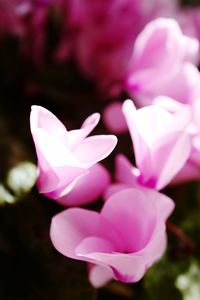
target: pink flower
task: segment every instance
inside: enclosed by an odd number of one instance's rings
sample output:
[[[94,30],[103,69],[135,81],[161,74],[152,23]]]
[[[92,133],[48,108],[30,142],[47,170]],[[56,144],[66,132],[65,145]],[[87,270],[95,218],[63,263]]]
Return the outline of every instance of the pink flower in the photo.
[[[171,213],[174,207],[173,201],[164,195],[152,190],[147,191],[132,189],[123,190],[113,195],[104,205],[100,213],[79,208],[72,208],[64,211],[55,216],[52,220],[50,233],[51,239],[56,249],[65,256],[75,259],[90,262],[89,278],[93,286],[100,287],[112,278],[125,282],[136,282],[141,279],[149,267],[159,259],[164,253],[166,246],[166,233],[165,222],[167,218]]]
[[[31,126],[31,130],[35,145],[37,154],[39,171],[38,184],[39,191],[50,198],[56,199],[61,198],[72,191],[74,187],[80,191],[80,185],[82,184],[77,182],[85,175],[89,173],[89,169],[95,165],[99,161],[107,157],[114,148],[117,142],[117,137],[110,135],[99,135],[87,137],[90,132],[95,128],[99,121],[100,115],[96,113],[87,118],[80,129],[68,131],[64,126],[51,112],[40,106],[33,106],[30,119]],[[103,171],[103,167],[98,166],[92,171],[95,177],[102,176],[102,189],[108,181],[108,175],[106,171]],[[90,181],[89,179],[85,179],[88,187]],[[88,202],[85,198],[79,202]],[[90,194],[89,199],[94,198]],[[99,193],[95,192],[94,197]]]
[[[156,101],[157,105],[160,105],[172,113],[176,116],[182,114],[184,110],[190,110],[192,116],[190,121],[186,128],[186,132],[187,131],[191,138],[191,145],[192,145],[189,157],[184,165],[175,177],[172,182],[172,184],[177,184],[182,183],[187,181],[198,180],[200,179],[200,123],[199,119],[200,109],[200,103],[199,98],[190,105],[191,106],[176,102],[172,99],[165,97],[158,97]]]
[[[155,97],[158,96],[163,95],[171,97],[178,101],[185,103],[190,103],[199,97],[200,97],[200,76],[197,68],[192,63],[197,62],[199,58],[199,44],[197,40],[183,35],[177,22],[172,19],[159,18],[149,23],[138,36],[134,45],[132,57],[130,61],[126,82],[127,90],[132,96],[136,97],[139,106],[150,104]]]
[[[116,0],[104,1],[98,0],[94,1],[84,0],[73,0],[69,6],[69,25],[76,30],[75,41],[75,56],[83,72],[89,77],[97,81],[98,86],[107,90],[113,95],[118,94],[123,87],[124,77],[126,73],[131,55],[134,42],[137,36],[147,22],[160,15],[166,14],[174,8],[174,1],[162,1],[164,0],[146,1],[124,0]]]
[[[136,110],[131,100],[126,100],[123,105],[123,110],[131,136],[134,148],[135,158],[137,168],[133,168],[133,174],[137,183],[147,187],[159,190],[165,187],[181,169],[186,162],[190,154],[191,148],[191,142],[190,137],[186,130],[186,127],[189,123],[191,118],[190,111],[186,109],[180,114],[174,115],[156,105],[149,106]]]

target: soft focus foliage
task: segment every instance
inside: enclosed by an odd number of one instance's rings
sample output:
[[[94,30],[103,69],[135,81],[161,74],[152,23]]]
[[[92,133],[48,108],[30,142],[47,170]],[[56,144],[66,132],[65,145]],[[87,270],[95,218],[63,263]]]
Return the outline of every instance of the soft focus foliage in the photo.
[[[182,292],[183,296],[183,300],[187,300],[191,299],[192,300],[199,299],[200,295],[200,270],[199,266],[197,262],[192,262],[187,272],[187,273],[179,275],[177,278],[176,283],[176,287]]]

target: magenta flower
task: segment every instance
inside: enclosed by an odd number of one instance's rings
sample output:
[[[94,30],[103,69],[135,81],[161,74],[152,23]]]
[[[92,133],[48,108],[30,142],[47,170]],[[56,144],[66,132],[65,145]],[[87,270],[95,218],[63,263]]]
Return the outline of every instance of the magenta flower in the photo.
[[[137,168],[135,168],[133,173],[137,183],[147,187],[159,190],[166,186],[181,169],[186,162],[190,154],[191,148],[191,144],[190,135],[187,133],[186,128],[190,121],[191,116],[190,114],[190,110],[186,110],[181,114],[174,115],[156,105],[149,106],[136,110],[131,100],[126,100],[123,105],[123,110],[131,136],[134,148],[135,158]]]
[[[132,96],[136,97],[139,106],[150,104],[155,97],[158,96],[163,95],[171,97],[178,101],[185,103],[189,103],[196,99],[200,96],[200,89],[199,85],[200,81],[200,76],[197,68],[192,63],[197,62],[199,58],[199,44],[197,40],[184,35],[183,34],[177,22],[172,19],[159,18],[149,23],[138,36],[134,45],[132,57],[130,61],[126,82],[127,90]]]
[[[184,110],[190,110],[192,117],[186,129],[187,133],[191,136],[191,145],[192,145],[189,157],[183,167],[178,173],[173,180],[171,184],[176,184],[194,180],[200,180],[200,123],[199,119],[200,109],[200,103],[199,98],[190,105],[191,106],[183,104],[177,102],[169,98],[160,97],[160,101],[155,102],[160,105],[169,111],[170,111],[176,116],[182,114]]]
[[[68,131],[64,126],[51,112],[40,106],[33,106],[30,119],[31,126],[31,130],[35,145],[37,154],[39,171],[38,184],[39,191],[49,197],[54,199],[61,198],[70,192],[81,177],[89,173],[89,169],[101,160],[108,156],[115,146],[117,142],[117,137],[110,135],[99,135],[88,137],[87,136],[99,122],[100,115],[96,113],[87,118],[80,129]],[[107,182],[106,178],[108,177],[107,172],[102,170],[100,166],[93,171],[95,176],[99,176],[99,172],[105,177],[102,182],[106,183]],[[86,200],[81,201],[86,203]]]
[[[115,194],[105,203],[100,213],[79,208],[72,208],[64,211],[53,217],[50,231],[51,239],[56,249],[64,255],[71,258],[85,261],[90,263],[89,278],[93,286],[100,287],[112,278],[125,282],[136,282],[141,279],[149,267],[159,259],[164,253],[166,246],[166,234],[165,221],[171,213],[174,207],[173,201],[164,195],[152,190],[146,191],[134,189],[126,189]]]
[[[168,15],[174,8],[175,1],[167,1],[159,0],[147,2],[143,0],[139,2],[134,0],[119,0],[101,1],[75,0],[70,2],[69,9],[69,25],[76,30],[75,41],[75,49],[74,53],[79,64],[84,73],[89,77],[97,81],[98,86],[105,89],[113,95],[117,94],[123,89],[124,77],[128,68],[134,42],[138,34],[142,30],[146,23],[160,15]]]

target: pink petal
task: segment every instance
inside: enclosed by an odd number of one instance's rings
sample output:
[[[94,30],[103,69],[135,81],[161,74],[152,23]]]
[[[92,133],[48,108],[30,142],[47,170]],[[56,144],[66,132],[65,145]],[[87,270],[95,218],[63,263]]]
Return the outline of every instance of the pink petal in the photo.
[[[85,120],[80,129],[72,130],[69,133],[69,139],[70,149],[72,149],[76,147],[81,141],[89,135],[91,131],[95,128],[98,123],[100,119],[100,114],[98,113],[94,113]]]
[[[180,28],[178,24],[174,19],[169,19],[159,18],[147,24],[146,26],[137,38],[135,42],[133,55],[131,65],[132,63],[135,69],[140,68],[145,68],[145,69],[158,67],[159,68],[166,68],[168,69],[172,67],[178,62],[182,60],[184,56],[184,40]]]
[[[112,273],[112,271],[106,266],[93,265],[90,267],[89,274],[89,279],[91,283],[95,288],[99,288],[103,286],[111,280],[113,276]]]
[[[67,134],[67,131],[65,127],[59,119],[53,114],[48,110],[40,106],[34,106],[36,105],[32,106],[31,114],[30,118],[31,130],[34,136],[35,131],[39,129],[45,130],[46,131],[50,134],[58,136]]]
[[[123,155],[122,154],[118,154],[116,157],[116,176],[115,174],[116,180],[117,182],[121,182],[125,184],[129,185],[133,187],[135,186],[136,188],[138,185],[138,179],[141,174],[139,170],[133,166],[131,164],[127,158]]]
[[[185,43],[185,60],[192,63],[192,64],[197,65],[198,65],[199,59],[199,43],[198,39],[185,35],[184,37]]]
[[[114,183],[110,185],[109,186],[106,190],[103,196],[103,200],[106,201],[113,195],[118,192],[124,189],[129,188],[130,188],[130,185],[129,185],[122,183]]]
[[[131,101],[128,100],[123,103],[123,109],[128,125],[134,146],[135,156],[137,166],[141,174],[138,181],[143,185],[160,189],[170,182],[176,174],[183,166],[189,156],[191,145],[190,139],[187,133],[183,133],[184,127],[189,124],[190,118],[190,111],[187,110],[180,113],[175,116],[167,111],[157,106],[151,106],[145,107],[136,111]]]
[[[71,191],[67,195],[62,197],[56,200],[63,205],[68,206],[84,205],[96,200],[101,196],[106,188],[109,184],[111,179],[110,180],[110,175],[108,171],[100,164],[96,164],[90,168],[88,174],[80,178],[76,183]]]
[[[122,104],[119,102],[114,102],[106,106],[103,113],[103,120],[105,125],[111,132],[116,133],[122,133],[127,131],[127,126],[126,121],[122,112]]]
[[[34,139],[38,158],[40,172],[39,185],[40,192],[45,193],[51,192],[56,188],[62,187],[64,185],[66,186],[78,177],[82,175],[87,173],[87,169],[80,165],[80,164],[73,155],[69,152],[68,148],[63,145],[57,137],[50,136],[44,131],[38,131]]]
[[[114,245],[108,240],[104,238],[100,237],[88,237],[84,239],[80,242],[80,244],[76,247],[75,251],[77,255],[86,255],[92,253],[98,252],[105,253],[110,253],[116,250],[115,245]]]
[[[50,232],[51,239],[56,249],[61,253],[66,256],[80,260],[83,260],[82,254],[77,255],[76,250],[77,248],[83,240],[89,237],[94,237],[106,239],[118,249],[122,248],[120,239],[118,234],[109,222],[96,212],[84,209],[78,208],[70,208],[60,213],[53,217],[51,225]],[[83,259],[92,263],[93,261],[90,259]]]
[[[161,96],[163,95],[155,97],[155,100],[154,98],[153,104],[161,106],[163,108],[171,113],[174,113],[180,110],[184,107],[184,104],[181,103],[177,101],[172,98],[167,96]]]
[[[138,251],[144,247],[149,241],[156,222],[156,215],[153,210],[155,209],[150,201],[146,201],[146,196],[145,192],[131,188],[120,191],[113,195],[105,204],[101,212],[102,216],[109,220],[120,234],[125,248],[125,252],[129,253]]]
[[[40,192],[45,194],[45,196],[46,196],[57,201],[58,199],[62,198],[71,192],[75,186],[78,181],[83,177],[87,175],[88,174],[88,170],[82,171],[72,167],[64,167],[58,170],[56,169],[53,171],[58,173],[60,177],[60,180],[58,185],[57,186],[55,181],[51,181],[51,190],[47,191],[43,189],[46,188],[46,177],[49,173],[45,172],[43,177],[44,179],[43,183],[41,184],[40,175],[39,179],[38,186]],[[67,175],[70,174],[70,176]],[[68,178],[68,180],[65,179]]]
[[[167,220],[167,219],[170,215],[174,209],[175,205],[173,201],[167,196],[166,195],[156,191],[156,190],[149,189],[144,187],[145,188],[141,188],[142,190],[145,194],[149,201],[153,203],[156,209],[157,219],[157,223],[162,223],[162,222]]]
[[[109,266],[111,271],[112,271],[112,275],[115,279],[126,283],[139,281],[144,275],[145,272],[147,268],[146,263],[146,261],[143,256],[134,255],[134,254],[112,253],[92,253],[87,255],[86,254],[85,259],[96,261],[96,263]]]
[[[177,175],[176,175],[171,184],[174,185],[178,184],[182,184],[188,181],[199,181],[200,177],[200,155],[199,149],[195,149],[193,147],[190,156],[188,160],[184,166]]]
[[[136,109],[132,101],[130,100],[126,100],[123,104],[123,112],[125,116],[126,120],[129,130],[134,146],[134,151],[136,159],[137,165],[139,168],[142,164],[143,160],[145,156],[148,156],[149,150],[146,143],[145,142],[139,135],[137,129],[135,125],[136,116]],[[146,122],[144,124],[144,118],[143,121],[144,125]],[[147,164],[149,163],[147,162],[146,162]]]
[[[154,154],[155,157],[162,155],[162,166],[159,162],[159,158],[155,163],[158,181],[157,184],[157,189],[159,190],[166,186],[175,176],[182,168],[186,162],[189,157],[191,150],[191,143],[190,138],[186,132],[181,135],[179,133],[175,133],[165,137],[165,142],[160,141],[160,146],[158,146]]]
[[[73,154],[79,161],[81,165],[85,167],[89,167],[108,156],[111,153],[115,147],[117,143],[117,139],[115,136],[111,135],[100,135],[96,136],[92,136],[85,139],[73,150]]]
[[[157,92],[161,94],[166,95],[182,103],[186,104],[190,104],[194,101],[200,97],[200,75],[198,69],[193,64],[184,62],[185,63],[181,65],[181,67],[177,69],[176,73],[172,74],[164,85],[159,88]]]

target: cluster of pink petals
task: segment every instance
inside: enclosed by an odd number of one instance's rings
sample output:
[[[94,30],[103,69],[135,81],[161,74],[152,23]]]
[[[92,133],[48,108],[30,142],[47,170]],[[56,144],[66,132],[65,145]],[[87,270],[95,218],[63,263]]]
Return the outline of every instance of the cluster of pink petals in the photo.
[[[23,52],[32,57],[36,63],[41,64],[44,58],[47,35],[48,22],[58,19],[61,24],[58,34],[58,44],[55,50],[54,56],[57,60],[61,61],[69,57],[70,54],[74,55],[83,72],[88,76],[96,80],[99,86],[109,90],[110,94],[116,94],[124,87],[124,78],[128,69],[133,47],[138,35],[147,23],[159,17],[172,17],[176,19],[187,35],[200,38],[199,10],[189,9],[188,10],[180,8],[176,0],[152,0],[148,1],[124,0],[109,0],[111,1],[99,0],[94,1],[86,0],[37,0],[33,1],[27,0],[0,0],[0,35],[7,33],[16,35],[21,38]]]
[[[37,153],[39,170],[38,185],[39,191],[48,197],[54,199],[58,199],[62,204],[69,205],[78,205],[87,203],[99,197],[103,190],[108,184],[110,180],[110,176],[104,167],[96,163],[108,156],[115,146],[117,142],[117,138],[112,135],[99,135],[87,137],[90,132],[95,128],[99,121],[100,116],[97,112],[86,119],[80,129],[68,131],[65,127],[51,112],[40,106],[33,106],[30,119],[31,126],[31,130]]]
[[[169,198],[164,195],[152,190],[141,190],[130,188],[119,191],[111,196],[104,205],[100,213],[79,208],[71,208],[60,213],[53,218],[50,232],[52,241],[56,249],[64,255],[71,258],[85,261],[89,263],[89,278],[93,286],[98,287],[103,285],[113,278],[125,282],[136,282],[142,278],[147,269],[163,255],[166,247],[166,235],[165,222],[168,217],[174,208],[174,204]]]
[[[91,284],[95,287],[99,287],[114,279],[127,283],[139,281],[145,273],[163,254],[166,248],[166,228],[165,223],[174,208],[173,200],[152,189],[141,188],[138,184],[136,188],[132,188],[132,175],[128,169],[124,168],[120,174],[124,181],[114,187],[110,186],[110,176],[107,170],[98,162],[110,154],[117,142],[116,137],[111,135],[100,135],[88,137],[89,133],[93,130],[99,121],[100,115],[96,113],[90,116],[85,120],[80,129],[68,131],[65,127],[49,110],[39,106],[33,106],[30,119],[32,136],[35,144],[38,160],[38,187],[40,192],[64,205],[71,206],[83,205],[99,198],[107,189],[111,196],[107,195],[107,200],[100,213],[80,208],[70,208],[53,217],[50,231],[51,239],[56,249],[64,255],[71,258],[88,262],[89,276]],[[131,110],[128,106],[133,103],[128,101],[124,105],[125,117],[131,121]],[[176,134],[177,144],[183,144],[185,139]],[[168,131],[166,124],[165,119],[163,128]],[[130,112],[126,117],[126,109]],[[158,105],[156,108],[161,111]],[[164,113],[159,117],[163,118]],[[186,121],[182,119],[182,124]],[[171,114],[165,111],[166,114]]]
[[[88,77],[95,79],[100,86],[107,89],[109,85],[122,81],[131,52],[133,41],[138,32],[143,25],[138,6],[135,0],[131,1],[127,0],[123,1],[103,1],[99,0],[95,1],[87,1],[89,0],[79,1],[74,0],[72,5],[70,14],[72,26],[78,29],[77,35],[75,37],[75,55],[82,70]]]
[[[163,108],[158,105],[153,105],[144,107],[137,110],[131,100],[126,100],[123,105],[123,110],[128,126],[134,148],[136,167],[133,167],[129,161],[122,155],[118,156],[116,160],[116,180],[117,182],[131,186],[142,186],[158,190],[162,189],[169,184],[178,172],[182,169],[190,155],[191,149],[191,138],[186,129],[188,127],[191,120],[191,114],[190,109],[186,107],[178,113],[174,114]]]
[[[172,183],[175,184],[193,180],[200,180],[200,123],[199,119],[200,109],[200,99],[198,99],[189,105],[183,104],[178,102],[173,99],[165,97],[158,97],[155,103],[166,109],[172,113],[173,113],[175,117],[179,114],[182,114],[184,110],[190,111],[191,118],[190,121],[186,127],[185,130],[190,137],[191,141],[191,148],[189,157],[183,167],[178,173],[173,180]]]
[[[159,18],[148,23],[136,38],[133,48],[132,56],[130,59],[125,81],[126,90],[131,96],[139,107],[155,103],[155,98],[162,96],[170,97],[179,102],[192,105],[192,103],[200,99],[200,74],[196,65],[199,60],[199,43],[197,39],[189,37],[183,34],[178,23],[173,19]],[[122,104],[119,102],[108,104],[104,111],[104,122],[108,129],[115,133],[120,133],[126,131],[126,123],[122,111]],[[114,120],[118,120],[117,124]]]
[[[161,15],[169,16],[176,7],[176,1],[170,1],[156,0],[145,2],[147,1],[124,0],[126,1],[104,1],[100,0],[96,1],[82,0],[84,1],[73,0],[69,8],[70,22],[70,26],[75,27],[77,31],[74,42],[75,55],[83,72],[91,78],[95,79],[100,87],[109,90],[111,94],[117,94],[123,86],[124,77],[126,73],[131,55],[134,42],[137,36],[147,22]]]
[[[70,208],[60,213],[53,218],[51,226],[51,239],[56,249],[65,256],[88,262],[89,277],[93,286],[100,287],[113,278],[126,283],[140,280],[148,268],[162,256],[166,248],[166,233],[165,222],[174,207],[172,200],[158,192],[169,185],[200,178],[200,76],[197,66],[199,62],[199,23],[195,21],[195,26],[190,19],[194,12],[190,11],[181,15],[176,2],[164,0],[153,0],[148,2],[131,0],[105,1],[74,0],[70,1],[58,0],[53,4],[63,9],[63,15],[67,17],[55,56],[61,61],[71,49],[83,72],[89,77],[95,79],[100,87],[114,95],[124,90],[132,97],[139,108],[137,110],[131,100],[127,100],[123,103],[113,101],[104,112],[103,119],[108,128],[114,132],[121,133],[128,129],[132,140],[135,162],[135,166],[122,154],[116,155],[116,165],[115,182],[111,184],[111,175],[99,162],[110,154],[117,142],[117,138],[112,135],[88,136],[98,123],[100,115],[95,113],[88,117],[79,129],[68,131],[62,123],[49,111],[39,106],[33,106],[31,114],[31,130],[38,158],[38,187],[40,192],[66,206],[77,206],[89,203],[104,195],[105,202],[100,213],[80,208]],[[42,46],[44,41],[45,25],[47,21],[46,11],[40,8],[36,16],[36,29],[43,28],[39,37]],[[70,47],[68,35],[72,31]],[[178,21],[168,17],[175,15]],[[187,21],[190,26],[186,29]]]
[[[146,26],[138,36],[134,44],[132,56],[129,65],[126,81],[127,90],[132,97],[137,100],[137,104],[140,106],[151,104],[154,98],[161,95],[168,96],[182,103],[190,103],[200,97],[200,77],[198,69],[194,64],[198,62],[199,58],[199,43],[196,39],[188,37],[182,33],[179,24],[173,19],[159,18],[146,25]]]

